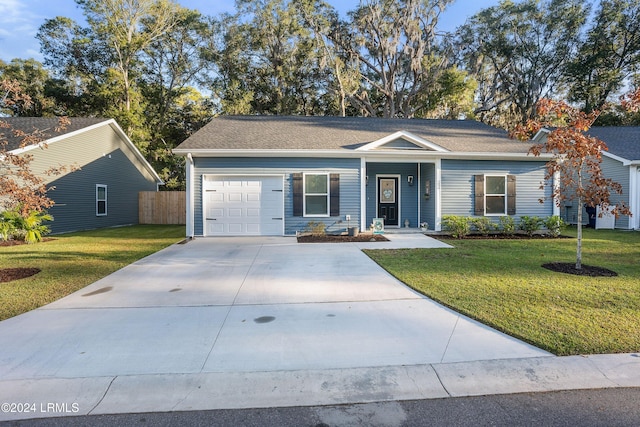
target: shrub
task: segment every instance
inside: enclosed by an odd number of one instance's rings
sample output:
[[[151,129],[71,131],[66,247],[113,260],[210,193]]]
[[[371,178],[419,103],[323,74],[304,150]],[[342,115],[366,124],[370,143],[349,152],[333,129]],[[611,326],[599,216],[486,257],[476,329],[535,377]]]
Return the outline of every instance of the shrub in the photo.
[[[21,215],[18,207],[12,210],[4,211],[0,216],[0,237],[3,240],[22,240],[28,243],[36,243],[41,241],[43,236],[49,233],[50,229],[41,223],[44,221],[50,221],[54,218],[45,212],[41,212],[34,210],[30,211],[26,217]]]
[[[462,239],[467,236],[470,232],[470,218],[452,215],[446,215],[442,217],[442,224],[446,230],[449,230],[454,238]]]
[[[563,231],[567,226],[566,222],[556,215],[554,215],[549,217],[544,221],[544,225],[547,229],[550,236],[555,237],[559,237]]]
[[[510,236],[514,234],[516,230],[516,227],[514,218],[510,216],[501,216],[499,219],[501,229],[503,234]]]
[[[522,216],[520,219],[520,229],[524,231],[527,235],[531,237],[535,232],[541,228],[544,222],[542,218],[535,216]]]
[[[17,231],[16,227],[16,223],[14,218],[17,213],[14,211],[5,211],[0,214],[0,240],[5,241],[12,239]]]
[[[487,217],[472,217],[471,222],[475,228],[481,235],[486,236],[492,231],[496,229],[496,225]]]
[[[316,221],[309,221],[306,227],[306,231],[310,232],[315,235],[325,235],[326,231],[326,225],[324,222]]]

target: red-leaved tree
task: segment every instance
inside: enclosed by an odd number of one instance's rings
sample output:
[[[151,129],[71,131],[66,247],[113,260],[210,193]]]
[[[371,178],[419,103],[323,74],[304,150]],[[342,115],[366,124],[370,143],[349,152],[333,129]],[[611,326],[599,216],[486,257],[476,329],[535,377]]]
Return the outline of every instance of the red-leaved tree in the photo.
[[[52,167],[42,173],[35,173],[30,166],[34,156],[26,152],[15,152],[29,146],[37,145],[41,148],[46,148],[47,130],[36,130],[28,132],[12,128],[9,123],[0,119],[0,206],[7,210],[17,210],[25,219],[33,212],[40,212],[52,206],[54,202],[47,196],[47,191],[51,189],[46,185],[46,176],[59,175],[70,168],[64,166]],[[9,109],[18,104],[29,106],[31,102],[30,96],[23,94],[18,82],[4,79],[0,81],[0,108]],[[67,117],[61,117],[55,131],[63,130],[70,122]],[[8,132],[20,141],[18,147],[8,147]]]
[[[622,186],[611,179],[605,177],[601,168],[602,152],[608,150],[604,142],[587,134],[599,114],[598,110],[587,114],[561,101],[542,99],[537,106],[537,117],[524,125],[520,125],[512,132],[512,136],[522,140],[529,140],[542,129],[548,132],[544,141],[531,147],[528,153],[539,157],[542,153],[549,153],[554,157],[546,165],[545,182],[541,184],[541,188],[552,183],[552,196],[559,207],[565,201],[574,200],[577,205],[577,244],[576,269],[582,269],[582,206],[595,207],[599,205],[602,211],[608,211],[615,216],[632,214],[623,201],[612,205],[611,198],[612,192],[622,194]]]
[[[623,108],[630,112],[636,112],[640,111],[640,86],[637,89],[626,95],[622,97],[621,103]]]

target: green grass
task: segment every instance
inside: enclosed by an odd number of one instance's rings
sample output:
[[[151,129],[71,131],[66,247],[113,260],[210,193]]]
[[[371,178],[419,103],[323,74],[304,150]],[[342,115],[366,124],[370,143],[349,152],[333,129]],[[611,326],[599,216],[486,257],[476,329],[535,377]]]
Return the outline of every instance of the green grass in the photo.
[[[636,232],[586,229],[583,236],[583,264],[608,268],[618,273],[618,277],[606,278],[583,277],[549,271],[540,266],[548,262],[575,262],[576,239],[514,240],[449,240],[455,249],[380,250],[366,251],[369,256],[397,278],[421,293],[459,312],[513,336],[558,355],[640,352],[640,233]],[[575,237],[575,229],[570,229],[565,234]]]
[[[0,284],[0,320],[6,319],[47,304],[67,295],[133,262],[181,240],[184,236],[184,226],[164,226],[141,225],[125,227],[104,229],[52,236],[52,240],[35,244],[4,247],[0,247],[0,268],[19,267],[35,267],[43,270],[32,277]]]

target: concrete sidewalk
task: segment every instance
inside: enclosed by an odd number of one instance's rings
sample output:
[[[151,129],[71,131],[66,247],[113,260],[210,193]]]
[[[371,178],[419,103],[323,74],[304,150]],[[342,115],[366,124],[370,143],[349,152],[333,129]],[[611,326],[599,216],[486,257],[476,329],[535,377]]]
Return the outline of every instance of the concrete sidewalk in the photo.
[[[390,242],[357,244],[297,244],[294,238],[209,238],[173,246],[137,262],[53,304],[0,323],[0,401],[14,405],[0,411],[0,420],[87,414],[312,405],[583,388],[640,386],[640,356],[631,354],[559,358],[457,314],[408,289],[362,253],[361,248],[427,247],[445,251],[447,246],[424,235],[389,235]]]

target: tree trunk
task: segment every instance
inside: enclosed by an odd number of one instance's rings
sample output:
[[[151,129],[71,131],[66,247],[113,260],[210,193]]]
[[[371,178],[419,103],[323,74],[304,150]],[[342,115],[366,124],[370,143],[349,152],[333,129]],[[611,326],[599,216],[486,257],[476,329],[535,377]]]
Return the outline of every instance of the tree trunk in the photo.
[[[583,201],[581,197],[578,197],[577,202],[577,211],[578,209],[577,218],[577,243],[576,264],[576,269],[580,270],[582,267],[582,217]]]

